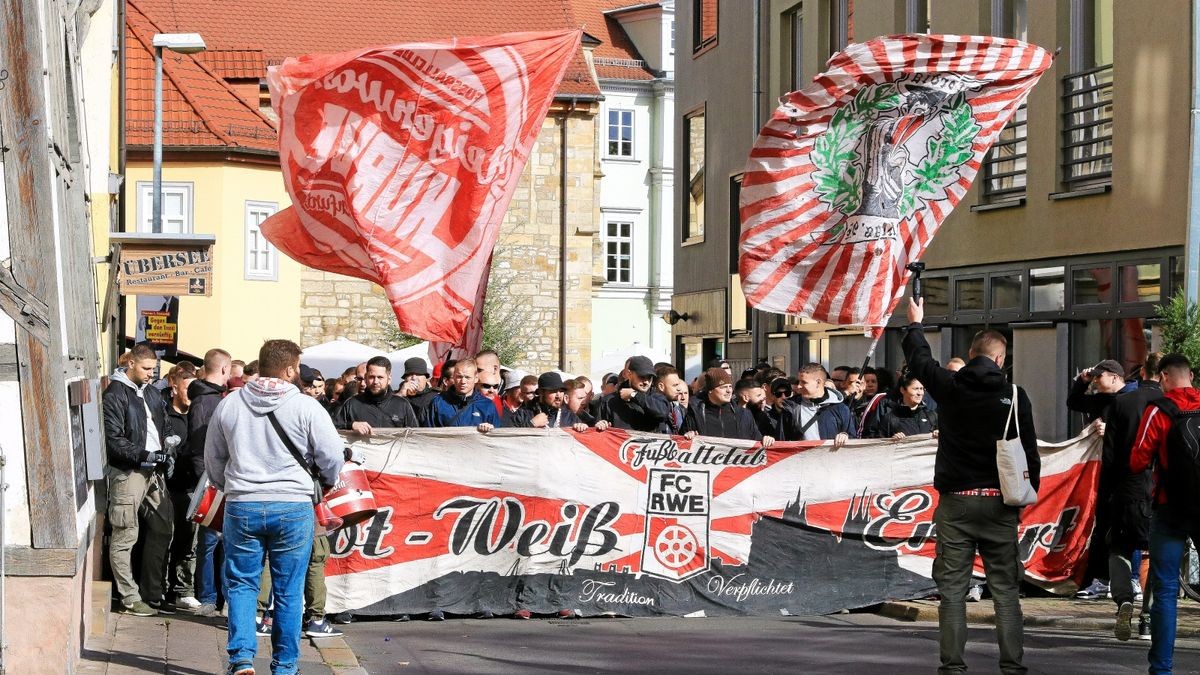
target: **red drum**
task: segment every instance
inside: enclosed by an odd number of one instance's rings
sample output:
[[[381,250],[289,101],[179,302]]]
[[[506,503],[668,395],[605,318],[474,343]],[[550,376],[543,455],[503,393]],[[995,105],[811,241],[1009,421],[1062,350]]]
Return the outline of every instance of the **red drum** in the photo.
[[[336,485],[324,492],[324,501],[335,516],[342,519],[342,527],[351,527],[372,518],[378,510],[369,483],[366,472],[360,463],[346,462]]]
[[[225,497],[224,493],[213,485],[205,472],[201,477],[192,496],[187,514],[188,520],[217,531],[221,531],[223,524],[224,507]]]

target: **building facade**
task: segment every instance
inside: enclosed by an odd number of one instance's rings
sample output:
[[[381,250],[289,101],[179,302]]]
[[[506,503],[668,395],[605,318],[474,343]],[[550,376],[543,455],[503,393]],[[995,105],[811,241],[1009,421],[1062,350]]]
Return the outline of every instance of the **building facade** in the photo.
[[[660,318],[670,307],[674,271],[672,237],[674,174],[673,170],[674,74],[674,1],[636,4],[610,0],[597,30],[600,41],[593,58],[603,99],[600,107],[598,145],[600,184],[599,259],[593,294],[592,372],[617,369],[635,342],[646,351],[668,357],[671,351],[669,326]]]
[[[115,71],[115,2],[5,1],[0,7],[0,143],[0,258],[7,262],[0,271],[0,453],[0,553],[0,672],[74,672],[89,632],[103,631],[108,599],[103,586],[95,587],[100,601],[92,603],[101,529],[93,518],[103,505],[104,449],[99,413],[100,367],[96,290],[89,219],[107,220],[110,195],[109,94]]]
[[[718,353],[747,366],[754,352],[791,370],[809,359],[831,366],[860,364],[868,346],[858,330],[805,323],[794,317],[760,315],[759,349],[750,342],[752,324],[736,292],[737,175],[753,141],[754,121],[764,121],[777,97],[810,81],[840,44],[901,32],[999,35],[1064,49],[987,157],[970,192],[946,221],[925,254],[928,334],[941,359],[964,355],[973,333],[983,327],[998,328],[1010,338],[1010,373],[1033,397],[1040,437],[1061,440],[1078,430],[1080,422],[1065,411],[1066,389],[1074,373],[1104,358],[1116,358],[1131,372],[1157,344],[1153,309],[1182,285],[1188,206],[1189,137],[1190,4],[1179,0],[1160,3],[1151,17],[1134,4],[1100,0],[977,0],[962,3],[896,2],[888,0],[763,0],[750,3],[697,0],[680,6],[678,14],[684,40],[677,69],[680,86],[678,142],[687,144],[689,129],[704,128],[703,142],[691,138],[692,157],[677,153],[678,181],[701,179],[710,198],[699,203],[684,190],[680,204],[702,214],[699,224],[684,211],[677,217],[676,310],[693,316],[675,326],[676,358],[687,364]],[[899,329],[903,317],[894,317],[875,363],[900,368]],[[752,94],[730,102],[721,92],[755,79],[756,62],[763,93],[755,113]],[[712,271],[726,254],[729,274]]]

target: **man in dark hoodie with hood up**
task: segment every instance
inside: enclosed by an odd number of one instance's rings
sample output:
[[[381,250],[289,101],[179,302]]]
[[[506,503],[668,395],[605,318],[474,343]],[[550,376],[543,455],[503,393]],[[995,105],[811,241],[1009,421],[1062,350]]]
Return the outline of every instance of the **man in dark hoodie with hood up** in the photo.
[[[704,391],[689,404],[681,430],[686,437],[692,438],[697,435],[710,437],[762,441],[764,447],[772,445],[775,439],[762,435],[750,411],[732,403],[734,389],[729,371],[716,367],[706,370],[703,376]]]
[[[939,613],[941,671],[965,671],[964,653],[967,636],[965,604],[977,551],[982,558],[993,597],[1000,658],[998,667],[1002,673],[1023,673],[1023,618],[1018,595],[1023,571],[1018,542],[1020,507],[1005,505],[1000,489],[996,443],[1004,434],[1016,391],[1018,424],[1009,426],[1009,438],[1019,436],[1028,461],[1029,478],[1036,491],[1040,478],[1040,461],[1030,401],[1023,389],[1009,384],[1002,368],[1006,357],[1007,342],[1003,335],[990,329],[978,332],[971,343],[968,364],[955,374],[938,365],[923,334],[923,300],[909,301],[908,314],[910,325],[901,345],[910,371],[939,402],[939,432],[933,485],[941,497],[933,518],[938,536],[933,575],[941,597]]]
[[[187,390],[189,401],[187,450],[182,454],[177,471],[187,471],[192,474],[193,480],[198,480],[205,471],[204,460],[204,450],[209,422],[217,406],[228,391],[226,386],[231,377],[232,359],[228,351],[215,348],[207,351],[204,360],[204,376],[191,382]],[[220,541],[220,533],[200,525],[197,537],[196,571],[194,577],[196,597],[201,604],[195,611],[198,615],[207,616],[216,614],[216,604],[222,576],[218,567],[216,551]]]
[[[653,363],[649,358],[642,356],[635,356],[629,359],[627,368],[628,378],[617,385],[617,389],[601,398],[597,417],[606,420],[614,427],[621,429],[648,432],[659,432],[670,418],[670,408],[665,398],[654,396],[650,392],[654,383],[656,370]]]
[[[140,616],[154,616],[162,605],[164,573],[173,527],[173,510],[165,479],[169,457],[164,440],[165,406],[158,389],[149,385],[157,364],[157,354],[145,345],[140,344],[131,349],[128,368],[116,370],[103,394],[102,403],[108,463],[108,518],[111,525],[110,556],[115,588],[120,598],[122,612]],[[139,539],[139,513],[144,516],[145,526],[141,563],[140,585],[134,579],[131,558],[132,549]]]
[[[798,374],[797,396],[785,399],[782,414],[782,425],[786,441],[802,441],[833,440],[835,449],[839,448],[850,438],[856,435],[854,417],[843,396],[836,388],[826,387],[825,370],[819,363],[810,363],[801,367]]]

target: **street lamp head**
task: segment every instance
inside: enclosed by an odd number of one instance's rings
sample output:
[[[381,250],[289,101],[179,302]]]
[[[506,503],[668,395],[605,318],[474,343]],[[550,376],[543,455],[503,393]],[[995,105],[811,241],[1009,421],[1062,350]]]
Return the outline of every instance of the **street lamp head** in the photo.
[[[153,46],[184,54],[192,54],[206,50],[206,44],[198,33],[168,33],[166,34],[155,34],[153,38]]]

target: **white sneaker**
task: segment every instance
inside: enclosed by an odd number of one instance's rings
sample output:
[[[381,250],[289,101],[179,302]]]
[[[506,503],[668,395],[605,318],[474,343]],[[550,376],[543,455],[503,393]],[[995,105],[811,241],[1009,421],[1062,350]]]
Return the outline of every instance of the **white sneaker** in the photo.
[[[981,585],[972,585],[969,590],[966,598],[967,602],[980,602],[982,598],[982,594],[983,590]]]
[[[195,598],[191,596],[185,596],[177,599],[175,603],[176,607],[188,610],[195,610],[201,606],[201,603]]]
[[[1108,597],[1110,592],[1109,585],[1098,579],[1095,579],[1092,584],[1085,588],[1078,591],[1075,596],[1078,599],[1098,600]]]
[[[1143,590],[1141,587],[1139,580],[1133,580],[1132,585],[1134,593],[1135,602],[1142,602],[1143,598]]]

